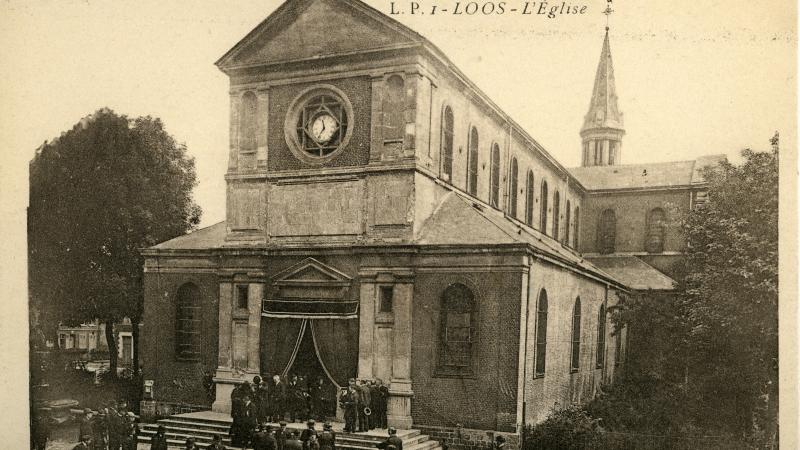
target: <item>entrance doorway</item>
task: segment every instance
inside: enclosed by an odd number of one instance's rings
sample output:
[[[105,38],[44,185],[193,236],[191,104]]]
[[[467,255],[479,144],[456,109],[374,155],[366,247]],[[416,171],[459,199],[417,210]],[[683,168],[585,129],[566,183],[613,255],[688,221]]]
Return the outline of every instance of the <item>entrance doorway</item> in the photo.
[[[336,417],[337,388],[327,374],[317,354],[314,342],[314,338],[311,326],[307,326],[303,332],[296,355],[287,373],[290,387],[293,391],[294,399],[304,410],[304,416],[318,420],[329,420]]]

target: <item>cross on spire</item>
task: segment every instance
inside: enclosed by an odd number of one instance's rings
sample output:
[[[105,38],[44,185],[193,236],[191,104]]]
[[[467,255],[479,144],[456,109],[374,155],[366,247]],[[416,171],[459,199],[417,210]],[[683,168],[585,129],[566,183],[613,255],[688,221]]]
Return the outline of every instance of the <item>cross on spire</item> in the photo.
[[[607,0],[607,7],[603,12],[606,16],[606,31],[610,30],[609,29],[609,24],[610,16],[614,11],[612,8],[612,0]]]

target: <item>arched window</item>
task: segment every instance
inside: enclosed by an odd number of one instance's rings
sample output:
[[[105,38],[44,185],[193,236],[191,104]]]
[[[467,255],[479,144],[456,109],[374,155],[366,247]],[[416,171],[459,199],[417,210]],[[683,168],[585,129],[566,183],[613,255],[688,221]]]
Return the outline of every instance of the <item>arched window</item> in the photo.
[[[474,196],[477,196],[478,174],[478,162],[479,136],[476,128],[472,127],[470,132],[468,148],[468,159],[467,182],[467,192]]]
[[[192,283],[186,283],[179,288],[177,292],[176,311],[176,326],[175,330],[176,358],[180,360],[197,360],[200,356],[200,292],[198,287]]]
[[[537,310],[536,321],[537,319],[535,341],[536,345],[535,350],[535,376],[541,376],[545,374],[546,360],[547,326],[548,303],[546,290],[541,289],[537,305]]]
[[[472,370],[472,356],[476,333],[476,304],[474,296],[471,290],[463,284],[456,283],[449,286],[444,290],[442,297],[440,363],[440,370],[453,374],[469,374]]]
[[[534,189],[534,176],[533,171],[529,170],[527,175],[526,196],[526,204],[525,221],[529,226],[533,226],[534,197],[535,194]]]
[[[516,218],[517,214],[517,200],[518,178],[518,164],[516,158],[512,158],[510,168],[509,195],[509,206],[508,210],[511,217]]]
[[[540,200],[541,198],[540,215],[540,231],[545,234],[547,233],[547,226],[548,204],[548,189],[547,182],[543,180],[541,187],[541,193]]]
[[[454,126],[454,118],[452,110],[449,106],[446,106],[443,112],[442,126],[441,149],[442,178],[448,182],[452,181],[453,158]]]
[[[405,110],[404,87],[404,81],[402,77],[398,75],[392,75],[386,82],[386,87],[382,105],[383,115],[383,138],[384,142],[402,142],[405,131]]]
[[[666,220],[664,211],[660,208],[655,208],[648,212],[646,223],[647,229],[645,241],[645,250],[650,253],[659,253],[663,252],[664,246],[664,240]]]
[[[242,97],[240,123],[240,151],[245,152],[255,152],[257,149],[257,129],[258,107],[256,95],[252,92],[247,91]]]
[[[496,208],[499,208],[500,162],[500,152],[499,145],[495,143],[492,147],[491,157],[490,178],[490,205]]]
[[[597,243],[598,251],[602,254],[607,254],[615,252],[615,243],[616,223],[615,212],[611,209],[602,210],[598,224],[598,230]]]
[[[565,231],[564,242],[567,246],[571,245],[570,241],[571,231],[571,204],[568,199],[566,203],[565,216]]]
[[[560,232],[560,195],[557,189],[554,193],[553,206],[553,225],[552,234],[553,238],[557,241],[559,240]]]
[[[579,220],[579,213],[580,211],[578,206],[575,207],[574,221],[575,225],[574,238],[574,248],[578,249],[579,245],[579,235],[580,231],[579,226],[580,225]]]
[[[606,324],[606,312],[605,305],[601,305],[598,315],[598,326],[597,349],[597,368],[602,368],[604,364],[605,358],[605,346]]]
[[[579,296],[575,302],[573,311],[572,322],[571,356],[571,370],[576,372],[579,368],[580,360],[580,348],[581,326],[581,301]]]

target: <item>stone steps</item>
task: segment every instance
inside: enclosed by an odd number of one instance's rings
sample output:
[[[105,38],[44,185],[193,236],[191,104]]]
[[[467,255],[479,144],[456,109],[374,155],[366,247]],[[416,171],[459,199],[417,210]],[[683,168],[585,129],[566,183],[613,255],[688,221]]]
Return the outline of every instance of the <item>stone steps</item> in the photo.
[[[230,438],[228,434],[232,420],[228,415],[204,411],[200,412],[175,415],[161,420],[154,424],[141,424],[138,438],[139,442],[149,444],[159,425],[163,425],[166,430],[167,441],[170,446],[183,446],[187,438],[194,437],[199,447],[204,448],[209,445],[214,435],[220,434],[224,444],[230,447]],[[345,433],[342,429],[344,424],[334,423],[337,450],[374,450],[377,444],[384,441],[387,435],[387,430],[374,430],[364,433]],[[403,441],[403,450],[441,450],[440,444],[418,430],[398,430],[398,435]],[[289,423],[287,429],[301,431],[307,427],[304,423]],[[278,428],[278,424],[271,424],[274,430]]]

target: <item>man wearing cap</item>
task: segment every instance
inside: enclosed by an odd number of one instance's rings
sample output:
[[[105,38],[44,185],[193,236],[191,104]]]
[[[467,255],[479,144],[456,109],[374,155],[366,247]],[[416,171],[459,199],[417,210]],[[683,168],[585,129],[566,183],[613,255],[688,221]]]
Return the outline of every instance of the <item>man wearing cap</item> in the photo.
[[[226,450],[226,448],[222,441],[221,435],[217,434],[215,434],[212,439],[212,441],[207,448],[209,449],[207,450]]]
[[[323,430],[318,439],[319,445],[319,450],[336,450],[335,441],[335,434],[330,423],[326,422],[323,426]]]
[[[276,450],[276,441],[272,431],[271,427],[265,424],[260,424],[259,431],[254,434],[252,438],[252,443],[254,450]]]
[[[393,427],[388,428],[389,437],[385,441],[378,444],[377,447],[384,450],[388,449],[389,446],[393,446],[397,450],[403,450],[403,443],[401,439],[397,435],[397,430]]]
[[[341,395],[340,400],[342,407],[344,410],[345,423],[344,432],[356,432],[356,428],[358,393],[355,388],[355,380],[351,378],[348,386],[345,392]]]
[[[285,446],[285,450],[303,450],[303,444],[299,438],[299,433],[297,430],[293,430],[291,435],[286,441]]]
[[[310,439],[312,435],[315,436],[317,435],[317,431],[315,428],[315,421],[312,419],[307,422],[307,428],[301,433],[300,439],[303,444],[303,450],[309,450],[308,443]]]
[[[80,440],[80,441],[74,448],[73,446],[73,450],[90,450],[92,449],[91,442],[91,436],[89,435],[81,435]]]
[[[279,428],[276,433],[275,437],[276,441],[277,450],[284,450],[286,441],[288,437],[287,423],[282,420],[279,424]]]
[[[156,433],[151,440],[151,450],[168,450],[167,439],[165,433],[166,429],[165,429],[164,425],[158,425]]]
[[[93,411],[87,407],[84,411],[84,416],[81,420],[79,428],[79,436],[93,436],[94,432],[94,428]]]

